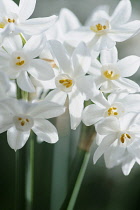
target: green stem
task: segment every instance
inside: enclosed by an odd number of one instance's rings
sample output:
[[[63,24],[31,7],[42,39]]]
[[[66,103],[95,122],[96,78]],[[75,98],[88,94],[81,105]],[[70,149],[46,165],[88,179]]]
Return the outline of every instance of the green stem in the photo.
[[[72,194],[68,205],[67,210],[73,210],[75,205],[78,194],[83,180],[85,173],[88,163],[90,157],[90,153],[88,152],[86,152],[84,158],[82,165],[77,178]]]
[[[20,152],[16,151],[15,156],[15,210],[18,210],[19,208],[19,153]]]
[[[34,135],[31,131],[30,141],[29,139],[30,143],[31,144],[27,146],[31,146],[28,149],[29,158],[28,161],[27,166],[26,181],[26,192],[27,208],[25,209],[29,210],[33,210],[34,190]]]

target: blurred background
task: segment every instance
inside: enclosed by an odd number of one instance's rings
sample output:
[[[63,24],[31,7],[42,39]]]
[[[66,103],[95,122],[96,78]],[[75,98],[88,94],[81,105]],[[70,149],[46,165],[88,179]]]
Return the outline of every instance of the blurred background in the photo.
[[[59,210],[62,203],[65,197],[67,189],[67,185],[69,180],[69,172],[76,150],[76,146],[78,142],[81,128],[80,125],[76,131],[70,131],[68,113],[58,118],[56,122],[59,131],[60,139],[58,143],[54,145],[43,143],[39,144],[35,141],[35,184],[34,188],[35,192],[34,197],[34,205],[33,210]],[[87,169],[74,210],[140,210],[140,166],[135,165],[129,176],[125,177],[122,172],[119,166],[112,169],[106,169],[103,158],[101,158],[94,166],[92,160],[96,145],[94,142],[91,149],[91,157]],[[95,7],[101,4],[106,4],[110,6],[110,15],[120,0],[117,0],[71,0],[37,0],[36,8],[33,17],[43,17],[55,14],[59,14],[60,9],[65,7],[73,11],[79,19],[81,23],[84,23]],[[8,146],[5,133],[1,135],[0,148],[0,152],[1,156],[0,161],[0,210],[14,210],[15,198],[14,199],[15,185],[15,152]],[[21,149],[20,154],[21,162],[19,173],[20,184],[19,197],[21,205],[19,210],[25,210],[26,199],[28,199],[28,194],[25,190],[26,180],[25,174],[26,170],[26,147],[28,146],[29,142],[28,142],[25,147]],[[140,56],[140,35],[139,35],[117,45],[119,52],[119,59],[129,55],[136,55]],[[131,0],[133,11],[132,20],[136,19],[140,19],[140,0]],[[140,86],[140,69],[132,79],[135,80]],[[14,0],[18,4],[19,1]]]

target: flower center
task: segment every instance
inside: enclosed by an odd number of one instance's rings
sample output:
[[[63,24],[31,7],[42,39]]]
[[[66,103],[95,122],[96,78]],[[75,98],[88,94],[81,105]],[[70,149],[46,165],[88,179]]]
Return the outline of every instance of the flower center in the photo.
[[[20,116],[15,116],[13,120],[17,129],[24,132],[25,131],[27,131],[31,129],[34,123],[32,118],[29,116],[24,116],[26,115],[22,116],[24,115],[18,115]]]
[[[16,65],[21,66],[26,62],[19,56],[15,59],[17,59]]]
[[[115,74],[112,70],[106,70],[108,71],[104,71],[103,74],[107,79],[114,80],[118,79],[120,76],[119,74]]]
[[[131,136],[129,134],[125,133],[121,135],[120,140],[123,144],[124,143],[126,139],[131,139]]]
[[[118,115],[117,108],[115,107],[110,107],[107,112],[108,114],[108,116],[113,116],[116,115],[114,116]]]
[[[67,88],[71,87],[73,84],[72,80],[70,79],[62,79],[58,81],[60,82],[59,83],[66,87]]]
[[[70,92],[71,91],[74,84],[74,81],[73,80],[69,75],[65,74],[61,74],[57,76],[55,80],[56,86],[62,90],[62,91],[66,92]]]
[[[95,32],[96,32],[96,33],[104,30],[108,28],[108,26],[107,25],[103,25],[99,23],[93,26],[90,26],[90,29]]]
[[[8,20],[8,23],[15,23],[15,19],[12,19],[8,18],[7,22]]]

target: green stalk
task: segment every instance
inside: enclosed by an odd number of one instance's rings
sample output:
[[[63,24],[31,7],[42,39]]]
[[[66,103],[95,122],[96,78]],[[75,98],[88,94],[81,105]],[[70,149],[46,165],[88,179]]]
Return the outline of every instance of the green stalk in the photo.
[[[27,165],[26,182],[26,199],[27,203],[26,206],[26,210],[31,210],[35,209],[33,208],[34,192],[34,135],[32,131],[30,137],[29,141],[30,145],[26,145],[29,146],[27,151],[29,159],[28,160]]]
[[[88,163],[89,162],[90,154],[89,152],[85,152],[85,153],[82,165],[77,178],[72,194],[68,205],[67,210],[73,210],[75,205],[78,194],[83,180],[86,170]]]
[[[94,129],[94,127],[87,127],[83,124],[82,126],[81,133],[80,141],[78,147],[76,155],[73,161],[73,164],[71,168],[69,182],[69,186],[66,198],[65,199],[61,208],[61,210],[71,210],[73,209],[76,202],[77,197],[85,174],[89,159],[90,155],[90,152],[89,152],[91,145],[93,141]]]

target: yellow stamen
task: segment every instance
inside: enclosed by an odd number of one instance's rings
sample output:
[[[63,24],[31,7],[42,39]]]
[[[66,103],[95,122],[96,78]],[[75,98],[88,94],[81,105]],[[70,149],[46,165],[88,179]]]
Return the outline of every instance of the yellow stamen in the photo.
[[[0,22],[0,28],[4,28],[5,26],[6,25],[2,22]]]
[[[118,79],[120,76],[119,74],[114,74],[114,72],[110,70],[108,70],[103,73],[103,74],[107,79],[114,80]]]
[[[128,134],[125,133],[121,135],[120,139],[123,144],[127,138],[130,139],[131,139],[131,136]]]
[[[24,126],[25,125],[25,121],[23,121],[25,120],[21,121],[21,126]]]
[[[11,23],[15,23],[15,20],[13,19],[8,18],[8,22]]]
[[[26,119],[27,122],[29,122],[29,119]]]
[[[115,107],[110,107],[108,110],[108,116],[114,115],[118,115],[118,112],[114,111],[118,109]]]
[[[98,24],[94,26],[90,26],[90,30],[95,31],[93,32],[97,32],[107,29],[107,26],[105,25],[103,25],[99,23]]]
[[[63,79],[59,80],[59,83],[63,84],[66,88],[68,88],[72,86],[72,84],[73,84],[71,79]]]

